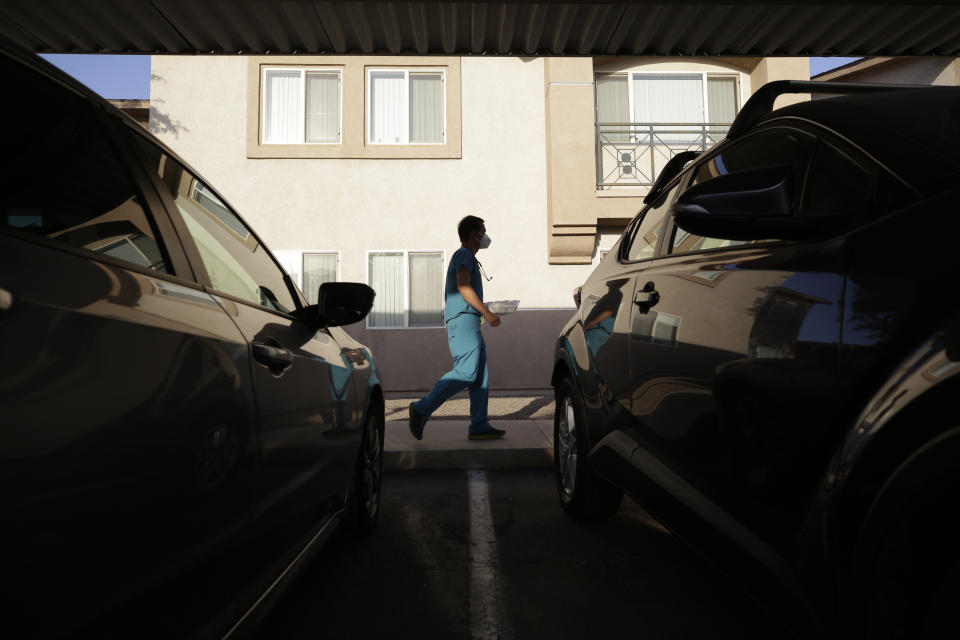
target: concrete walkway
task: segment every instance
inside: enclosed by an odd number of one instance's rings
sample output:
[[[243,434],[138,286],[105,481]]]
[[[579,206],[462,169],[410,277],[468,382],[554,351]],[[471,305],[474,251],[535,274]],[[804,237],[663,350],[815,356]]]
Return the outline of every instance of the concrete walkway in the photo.
[[[386,397],[385,467],[389,469],[446,469],[548,467],[553,465],[553,424],[554,400],[552,391],[537,390],[513,392],[491,392],[489,407],[490,422],[497,428],[507,430],[503,439],[480,441],[467,440],[469,421],[469,400],[465,393],[457,395],[442,406],[427,423],[422,441],[415,440],[408,430],[407,409],[410,402],[419,398],[417,394],[390,393]]]

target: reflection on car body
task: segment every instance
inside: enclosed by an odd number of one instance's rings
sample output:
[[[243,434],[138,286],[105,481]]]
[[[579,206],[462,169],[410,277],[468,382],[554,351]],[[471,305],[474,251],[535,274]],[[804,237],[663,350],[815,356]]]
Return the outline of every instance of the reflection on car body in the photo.
[[[310,306],[251,228],[185,163],[131,120],[42,60],[0,44],[0,66],[7,81],[31,99],[0,101],[14,160],[0,176],[0,463],[2,581],[6,634],[11,637],[122,637],[136,629],[136,637],[222,637],[257,616],[250,616],[338,527],[355,536],[369,533],[377,523],[382,469],[383,397],[371,354],[339,326],[363,319],[375,295],[365,284],[326,283],[321,304]]]
[[[686,156],[655,184],[644,208],[578,292],[582,303],[557,342],[553,383],[557,392],[555,436],[558,497],[573,517],[596,517],[614,513],[625,490],[689,542],[742,578],[800,634],[882,638],[943,637],[960,633],[943,608],[956,590],[960,556],[950,542],[960,531],[943,513],[960,487],[960,430],[956,429],[960,327],[956,296],[946,294],[941,275],[955,270],[953,258],[913,239],[917,229],[936,230],[955,211],[958,129],[951,120],[960,104],[960,89],[842,85],[828,91],[869,93],[796,104],[773,112],[761,107],[779,92],[827,91],[824,84],[780,82],[761,88],[734,123],[729,138],[700,157]],[[898,132],[884,139],[877,130]]]

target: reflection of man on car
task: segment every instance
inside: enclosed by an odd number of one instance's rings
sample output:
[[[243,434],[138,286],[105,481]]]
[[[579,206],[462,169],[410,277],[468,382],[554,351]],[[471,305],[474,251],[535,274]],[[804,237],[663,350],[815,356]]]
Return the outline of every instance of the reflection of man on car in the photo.
[[[621,289],[628,279],[622,278],[606,282],[608,291],[600,298],[589,312],[583,324],[586,336],[586,341],[592,355],[596,356],[597,352],[613,333],[617,314],[623,297]]]
[[[369,353],[365,348],[361,349],[343,347],[340,354],[343,366],[338,366],[332,363],[330,379],[331,394],[334,400],[334,424],[333,431],[339,431],[347,426],[346,417],[346,410],[349,393],[350,378],[353,370],[369,367],[373,367],[373,361]],[[372,369],[369,384],[374,385],[379,384],[374,368]]]

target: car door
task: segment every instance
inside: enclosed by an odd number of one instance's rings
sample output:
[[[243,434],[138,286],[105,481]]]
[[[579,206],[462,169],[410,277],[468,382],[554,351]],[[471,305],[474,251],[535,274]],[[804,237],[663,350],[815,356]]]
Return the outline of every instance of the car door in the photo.
[[[137,171],[121,134],[99,106],[25,66],[0,55],[4,76],[30,99],[4,100],[0,112],[17,125],[8,131],[8,162],[0,177],[0,419],[0,547],[6,632],[45,638],[71,632],[116,615],[133,600],[190,572],[213,552],[227,545],[251,514],[255,465],[250,375],[243,336],[217,302],[196,283],[182,247],[145,176]],[[152,608],[168,611],[156,628],[162,629],[176,615],[156,596]]]
[[[632,426],[629,416],[631,386],[629,352],[629,326],[635,281],[654,257],[666,224],[668,209],[676,192],[676,186],[670,188],[655,202],[641,211],[625,233],[615,251],[606,258],[580,290],[580,313],[589,370],[583,373],[584,379],[585,408],[590,416],[588,423],[607,426],[607,430],[627,430]],[[605,434],[595,434],[596,441]]]
[[[755,536],[777,547],[786,546],[802,521],[811,492],[829,457],[828,441],[845,393],[838,374],[838,346],[842,330],[844,279],[843,239],[814,242],[744,242],[698,237],[672,225],[661,257],[648,267],[635,285],[631,324],[632,413],[643,429],[646,447],[635,453],[637,464],[654,459],[665,465],[676,496],[726,534],[749,546]],[[809,132],[791,127],[772,127],[728,145],[691,169],[690,185],[741,170],[778,166],[791,167],[794,187],[793,215],[826,215],[831,205],[815,185],[811,162],[823,165],[823,154],[839,155]],[[833,179],[853,181],[860,169],[841,163]]]
[[[251,357],[260,449],[260,474],[256,513],[261,525],[276,534],[278,550],[294,542],[341,505],[353,470],[360,437],[359,401],[351,378],[351,364],[329,331],[293,317],[299,302],[295,287],[253,231],[210,188],[175,158],[144,142],[148,165],[156,172],[169,207],[195,268],[203,274],[208,289],[246,337]]]

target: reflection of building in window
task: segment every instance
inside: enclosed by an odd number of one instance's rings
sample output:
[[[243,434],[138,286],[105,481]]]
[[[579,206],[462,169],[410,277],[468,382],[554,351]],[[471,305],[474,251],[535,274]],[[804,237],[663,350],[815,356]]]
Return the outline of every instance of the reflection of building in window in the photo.
[[[161,269],[163,264],[162,257],[156,244],[151,238],[138,233],[129,235],[98,248],[91,247],[92,250],[132,263],[151,269]]]
[[[368,273],[367,282],[376,292],[373,308],[368,317],[367,326],[373,328],[434,327],[443,326],[444,254],[439,251],[389,251],[389,252],[369,252],[367,267]]]
[[[737,246],[751,244],[755,241],[741,240],[734,240],[711,238],[696,235],[677,227],[675,233],[672,245],[672,253],[689,252]]]
[[[239,236],[242,240],[246,241],[249,237],[249,232],[245,226],[230,212],[224,204],[208,187],[198,180],[194,180],[193,183],[192,195],[193,199],[205,209],[217,217],[230,230]]]
[[[645,314],[634,314],[634,324],[632,334],[634,339],[639,341],[672,346],[677,346],[678,332],[682,317],[662,312],[651,311]]]
[[[84,223],[49,235],[70,245],[113,257],[138,266],[159,271],[167,271],[159,245],[153,236],[138,204],[132,198],[112,211]]]
[[[940,356],[937,361],[923,372],[923,376],[928,380],[935,382],[939,380],[953,375],[960,367],[960,362],[948,360],[945,356]]]

